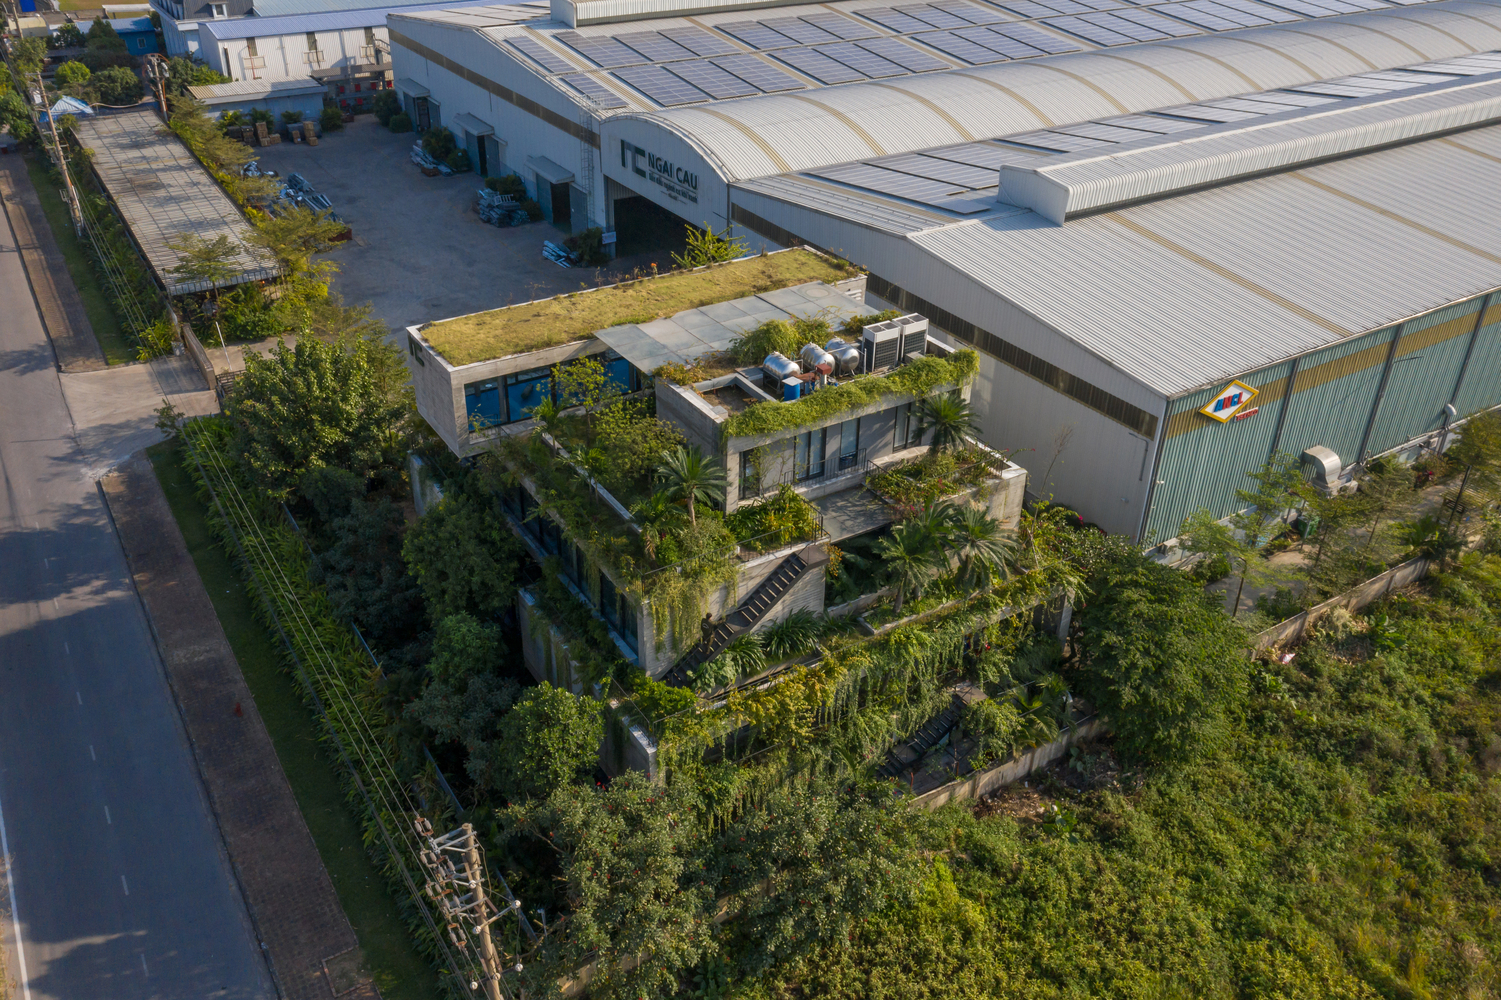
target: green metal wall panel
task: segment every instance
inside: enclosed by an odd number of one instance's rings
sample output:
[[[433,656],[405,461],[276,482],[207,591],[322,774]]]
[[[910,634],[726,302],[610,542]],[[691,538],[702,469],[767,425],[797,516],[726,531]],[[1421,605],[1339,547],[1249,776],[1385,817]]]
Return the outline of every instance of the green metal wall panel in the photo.
[[[1367,425],[1387,358],[1394,329],[1386,328],[1329,347],[1304,357],[1278,450],[1295,455],[1310,447],[1321,445],[1335,451],[1345,466],[1353,463]]]
[[[1487,308],[1455,405],[1458,415],[1463,417],[1501,404],[1501,294]]]
[[[1251,485],[1245,474],[1266,462],[1284,402],[1286,379],[1291,370],[1291,362],[1284,363],[1243,376],[1239,380],[1260,391],[1249,405],[1259,408],[1253,416],[1220,424],[1197,411],[1218,395],[1223,387],[1218,385],[1173,401],[1169,413],[1167,436],[1156,477],[1161,481],[1154,494],[1144,542],[1175,537],[1184,518],[1202,507],[1222,517],[1239,508],[1234,491]]]
[[[1441,309],[1405,323],[1402,328],[1402,336],[1366,451],[1370,454],[1376,454],[1398,446],[1415,437],[1440,429],[1444,421],[1444,408],[1452,396],[1483,299],[1474,299]]]

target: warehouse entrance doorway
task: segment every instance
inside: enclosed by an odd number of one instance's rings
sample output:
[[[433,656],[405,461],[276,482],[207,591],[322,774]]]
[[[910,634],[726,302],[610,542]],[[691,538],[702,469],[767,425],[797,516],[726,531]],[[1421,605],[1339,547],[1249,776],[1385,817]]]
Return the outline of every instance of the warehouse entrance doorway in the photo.
[[[558,228],[568,232],[572,231],[572,202],[570,192],[570,182],[551,183],[550,188],[552,223]]]

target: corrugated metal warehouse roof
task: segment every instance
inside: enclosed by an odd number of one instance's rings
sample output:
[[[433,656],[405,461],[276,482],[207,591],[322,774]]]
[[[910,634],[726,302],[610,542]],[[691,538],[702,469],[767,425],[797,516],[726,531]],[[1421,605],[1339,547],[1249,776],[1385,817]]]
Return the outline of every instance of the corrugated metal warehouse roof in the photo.
[[[1454,0],[1395,7],[1378,0],[1322,5],[1235,0],[1131,6],[1122,0],[1092,0],[1090,17],[1056,16],[1071,0],[1046,5],[1027,0],[949,0],[891,8],[870,7],[870,0],[837,0],[831,3],[571,27],[545,17],[519,21],[510,7],[478,7],[414,13],[393,10],[392,17],[475,31],[528,71],[549,81],[577,103],[596,102],[597,115],[639,112],[690,139],[731,181],[957,142],[1064,122],[1317,80],[1501,47],[1501,10],[1493,0]],[[1125,17],[1143,21],[1129,37],[1095,23]],[[496,71],[482,64],[466,67],[482,75]],[[1370,13],[1330,16],[1354,8],[1370,8]]]
[[[682,107],[641,115],[693,143],[732,181],[1000,136],[1067,123],[1316,82],[1372,70],[1501,49],[1501,4],[1479,0],[1443,0],[1437,3],[1134,46],[1124,50],[1081,53],[825,88],[814,94],[770,95],[716,103],[712,108]]]
[[[268,18],[318,13],[353,11],[368,5],[369,0],[255,0],[252,10],[252,16]],[[382,8],[396,8],[401,7],[423,9],[430,6],[430,0],[415,0],[409,4],[386,2]]]
[[[175,135],[165,131],[154,111],[143,110],[79,120],[76,130],[81,145],[92,151],[94,168],[157,277],[171,295],[209,290],[215,285],[203,280],[185,281],[169,272],[183,259],[167,243],[183,233],[193,233],[209,241],[226,234],[241,249],[235,257],[236,275],[220,287],[276,277],[280,271],[270,253],[249,243],[250,226],[235,205]]]
[[[1501,286],[1501,127],[1486,128],[1056,224],[1024,209],[910,235],[911,243],[1060,332],[1140,382],[1171,397]]]
[[[387,13],[394,10],[411,11],[452,8],[452,4],[426,2],[402,6],[386,6],[348,10],[295,13],[278,16],[262,16],[204,21],[199,24],[199,30],[207,32],[217,40],[272,36],[313,31],[337,31],[385,25]]]
[[[244,80],[221,84],[189,86],[188,90],[193,97],[210,105],[248,98],[261,98],[303,96],[323,94],[327,92],[327,86],[306,78],[299,80]]]

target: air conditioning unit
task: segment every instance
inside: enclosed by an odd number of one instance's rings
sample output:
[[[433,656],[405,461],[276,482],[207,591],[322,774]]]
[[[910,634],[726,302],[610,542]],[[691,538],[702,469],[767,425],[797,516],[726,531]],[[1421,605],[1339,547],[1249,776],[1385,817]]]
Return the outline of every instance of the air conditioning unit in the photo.
[[[865,326],[861,343],[862,359],[862,371],[869,373],[894,366],[900,360],[903,341],[902,325],[896,320]]]
[[[925,343],[930,320],[916,313],[896,318],[892,322],[901,325],[903,341],[901,352],[901,357],[905,359],[915,353],[920,356],[925,354]]]

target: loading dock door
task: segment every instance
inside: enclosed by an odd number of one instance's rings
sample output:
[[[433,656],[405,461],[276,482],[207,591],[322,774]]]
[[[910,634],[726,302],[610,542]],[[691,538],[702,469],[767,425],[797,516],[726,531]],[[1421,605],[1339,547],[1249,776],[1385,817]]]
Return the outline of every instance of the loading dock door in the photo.
[[[559,228],[571,231],[571,222],[572,210],[570,190],[571,185],[567,182],[550,184],[552,207],[552,223]]]

